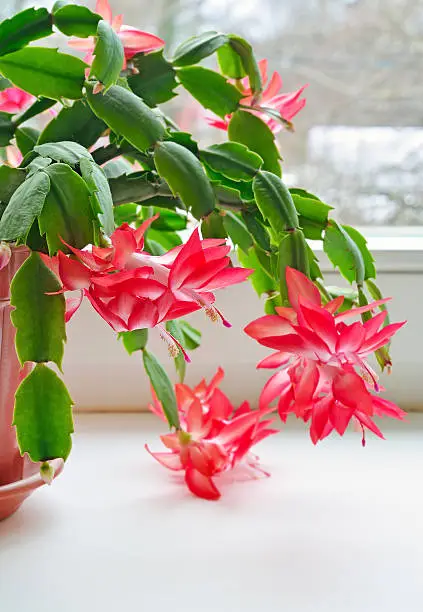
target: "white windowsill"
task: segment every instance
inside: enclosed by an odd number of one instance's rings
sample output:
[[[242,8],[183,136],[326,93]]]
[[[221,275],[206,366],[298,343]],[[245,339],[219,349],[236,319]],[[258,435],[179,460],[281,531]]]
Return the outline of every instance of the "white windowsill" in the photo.
[[[423,227],[360,227],[356,228],[366,237],[368,247],[375,257],[377,271],[384,273],[402,273],[411,274],[423,272]],[[321,268],[323,272],[329,272],[333,270],[333,266],[328,260],[323,251],[322,243],[317,241],[309,241],[321,261]]]
[[[419,484],[423,467],[422,416],[413,415],[408,423],[382,423],[388,440],[382,441],[369,434],[367,448],[361,449],[360,434],[350,432],[342,440],[335,436],[314,448],[302,423],[289,423],[287,430],[261,444],[258,451],[264,467],[272,473],[271,478],[222,487],[223,498],[217,504],[194,498],[143,450],[145,440],[155,449],[161,448],[157,433],[165,431],[154,417],[143,415],[78,415],[73,450],[63,474],[50,488],[45,487],[34,493],[15,516],[0,524],[0,599],[3,612],[56,612],[131,611],[168,612],[341,612],[421,612],[423,561],[419,544],[423,538],[423,522],[415,518],[423,514],[423,492]]]

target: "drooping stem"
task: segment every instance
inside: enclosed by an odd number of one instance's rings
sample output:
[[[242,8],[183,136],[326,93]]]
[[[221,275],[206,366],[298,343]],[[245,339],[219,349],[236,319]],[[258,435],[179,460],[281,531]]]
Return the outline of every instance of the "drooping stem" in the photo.
[[[220,208],[232,211],[239,212],[244,210],[248,210],[247,206],[242,202],[238,203],[231,203],[219,201],[218,205]]]
[[[122,155],[130,155],[149,168],[154,168],[153,163],[148,156],[135,149],[125,142],[121,147],[115,144],[110,144],[104,147],[100,147],[92,152],[92,156],[97,164],[101,165],[113,159]]]

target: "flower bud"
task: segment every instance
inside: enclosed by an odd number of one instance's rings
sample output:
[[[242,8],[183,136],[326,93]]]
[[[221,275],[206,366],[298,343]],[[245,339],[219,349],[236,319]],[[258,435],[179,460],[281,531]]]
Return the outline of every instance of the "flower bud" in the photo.
[[[40,467],[40,475],[42,479],[46,484],[50,485],[52,482],[54,478],[55,472],[54,468],[51,464],[47,462],[43,462]]]

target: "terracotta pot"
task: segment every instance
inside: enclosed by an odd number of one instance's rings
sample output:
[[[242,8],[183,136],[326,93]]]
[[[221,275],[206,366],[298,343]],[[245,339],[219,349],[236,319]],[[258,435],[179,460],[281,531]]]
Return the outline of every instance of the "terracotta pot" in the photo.
[[[44,483],[39,474],[39,464],[32,463],[26,456],[21,456],[18,448],[15,429],[12,425],[14,405],[14,395],[21,381],[30,370],[32,366],[28,363],[21,369],[15,350],[15,330],[10,319],[10,284],[13,277],[30,253],[26,247],[12,248],[12,255],[8,266],[0,271],[0,521],[16,511],[29,494]],[[63,468],[63,460],[55,460],[52,464],[55,469],[55,475],[59,474]]]

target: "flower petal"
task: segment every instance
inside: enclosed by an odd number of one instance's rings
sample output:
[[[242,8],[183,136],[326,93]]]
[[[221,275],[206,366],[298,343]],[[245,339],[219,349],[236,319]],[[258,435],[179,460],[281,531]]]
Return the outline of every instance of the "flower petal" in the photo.
[[[106,304],[103,303],[100,298],[96,297],[94,293],[90,290],[85,290],[84,294],[89,300],[91,304],[100,316],[117,332],[128,331],[128,328],[124,320],[111,311]]]
[[[331,357],[331,353],[326,343],[314,332],[305,327],[299,326],[295,326],[294,328],[297,332],[299,336],[298,341],[302,340],[303,344],[302,354],[314,356],[323,361],[328,361]],[[299,341],[297,345],[301,346]],[[282,350],[282,347],[277,347]]]
[[[278,413],[280,418],[282,422],[286,422],[289,412],[291,412],[293,407],[292,404],[294,400],[294,391],[292,385],[284,388],[281,392],[278,402]]]
[[[108,1],[109,0],[97,0],[95,8],[95,12],[100,15],[103,19],[107,21],[111,24],[112,22],[112,10]]]
[[[215,374],[208,385],[207,384],[207,388],[206,393],[209,397],[211,393],[215,391],[222,381],[225,375],[224,369],[219,366]]]
[[[323,306],[330,314],[335,314],[335,313],[342,305],[345,299],[343,295],[342,295],[335,298]]]
[[[223,119],[216,119],[208,117],[205,117],[206,122],[212,127],[226,131],[227,131],[229,124],[229,119],[221,120]]]
[[[310,430],[310,437],[314,445],[320,440],[327,435],[329,416],[332,402],[332,398],[326,397],[315,403],[312,413],[312,422]]]
[[[154,414],[159,417],[162,421],[166,422],[166,417],[163,411],[162,405],[160,401],[158,399],[155,393],[153,388],[151,386],[151,391],[153,399],[153,403],[148,404],[148,409]]]
[[[138,248],[134,230],[126,223],[123,224],[113,232],[110,238],[114,248],[115,248],[115,253],[113,262],[116,268],[123,269],[128,259]]]
[[[192,402],[196,397],[195,393],[186,384],[178,383],[175,386],[175,392],[177,401],[178,409],[180,412],[184,413]]]
[[[65,289],[70,290],[89,288],[90,284],[90,270],[84,265],[78,261],[69,258],[61,251],[58,252],[59,271],[59,275]]]
[[[319,382],[319,371],[316,362],[308,360],[299,377],[295,381],[295,385],[292,377],[291,379],[293,382],[293,388],[295,400],[295,406],[294,406],[297,416],[303,416],[307,409],[311,408],[313,397]],[[294,373],[298,372],[299,368],[294,368]]]
[[[187,431],[195,436],[199,434],[203,427],[203,412],[201,402],[196,398],[190,405],[187,410],[186,415],[186,419]]]
[[[295,310],[293,308],[277,306],[275,309],[278,315],[284,319],[285,319],[291,322],[297,322],[297,314]]]
[[[252,269],[236,267],[229,267],[216,273],[210,280],[198,287],[202,291],[213,291],[219,289],[245,281],[254,271]],[[190,279],[188,279],[189,283]]]
[[[194,267],[191,273],[187,275],[183,282],[183,288],[189,288],[202,289],[204,286],[204,290],[209,290],[208,285],[213,286],[213,281],[216,275],[226,268],[230,262],[230,258],[226,257],[219,260],[214,260],[202,263],[199,267]],[[200,258],[204,261],[204,256],[202,253]],[[187,264],[190,265],[191,261]]]
[[[104,271],[110,268],[110,264],[108,261],[103,262],[99,260],[97,256],[94,256],[91,252],[83,250],[78,249],[74,247],[67,243],[61,238],[62,243],[66,245],[73,254],[77,256],[80,261],[92,270],[97,272]]]
[[[201,243],[198,232],[198,227],[192,233],[189,239],[181,248],[172,264],[169,276],[169,287],[176,288],[180,286],[193,270],[192,262],[195,261],[195,264],[200,265],[205,263],[204,254],[203,256]]]
[[[301,272],[288,266],[286,269],[286,278],[288,289],[288,296],[292,307],[296,310],[298,309],[298,304],[299,296],[301,296],[313,304],[320,306],[321,304],[321,299],[320,294],[316,286]]]
[[[118,35],[123,45],[126,59],[129,59],[139,52],[147,52],[162,48],[165,43],[163,39],[153,34],[133,28],[129,26],[123,25],[119,30]]]
[[[404,325],[405,325],[406,321],[401,322],[393,323],[386,326],[367,340],[361,347],[361,352],[373,352],[379,348],[385,345],[396,332]]]
[[[216,442],[221,445],[230,445],[236,440],[242,437],[249,429],[257,424],[261,416],[274,411],[273,407],[258,411],[253,411],[249,413],[243,414],[233,419],[224,426],[216,438]]]
[[[384,435],[371,418],[367,414],[361,413],[355,413],[355,417],[361,426],[367,428],[380,438],[385,439]],[[365,444],[364,437],[363,438],[363,445]]]
[[[147,444],[145,444],[145,448],[150,455],[163,466],[173,471],[179,471],[183,469],[179,454],[170,452],[152,452],[149,448]]]
[[[379,416],[388,416],[395,419],[404,420],[408,414],[392,402],[386,399],[382,398],[378,396],[373,396],[372,399],[375,414]]]
[[[301,295],[299,298],[299,307],[298,312],[301,313],[308,327],[316,333],[325,343],[329,347],[330,351],[334,351],[337,341],[338,336],[336,331],[334,318],[328,311],[321,307],[316,307],[311,304],[309,306],[305,304]]]
[[[271,377],[264,386],[260,396],[259,405],[260,411],[266,409],[281,393],[287,387],[291,387],[291,381],[289,376],[286,371],[282,370],[282,371],[277,372],[273,375]]]
[[[386,303],[392,299],[389,296],[388,298],[384,298],[380,300],[375,301],[367,305],[358,307],[354,307],[354,308],[341,313],[335,316],[336,322],[337,323],[346,319],[352,316],[360,315],[360,314],[371,311],[375,309],[381,305]]]
[[[332,384],[333,397],[346,406],[370,415],[373,413],[372,401],[372,397],[363,380],[355,371],[346,371],[340,370],[334,377]]]
[[[67,43],[71,48],[82,51],[88,51],[90,52],[94,50],[95,44],[93,37],[88,37],[86,38],[76,38],[68,40]]]
[[[179,452],[181,449],[181,444],[179,438],[178,433],[171,433],[169,434],[161,435],[160,438],[162,442],[165,446],[171,450],[174,450]]]
[[[339,402],[335,402],[332,404],[332,408],[330,416],[330,420],[338,434],[342,436],[345,432],[351,419],[354,414],[354,408],[346,406]]]
[[[135,229],[134,233],[135,241],[136,239],[137,248],[142,249],[144,242],[144,234],[154,221],[158,219],[161,216],[157,213],[151,217],[141,223],[138,228]]]
[[[108,301],[107,305],[110,311],[122,318],[126,323],[137,304],[139,300],[130,294],[121,292],[114,297]]]
[[[267,71],[268,67],[268,60],[265,58],[258,62],[259,70],[260,70],[261,78],[263,83],[266,83],[268,79]]]
[[[233,419],[234,418],[243,414],[247,414],[251,412],[251,408],[249,402],[245,401],[234,411],[233,415]]]
[[[278,110],[283,118],[288,121],[292,119],[297,114],[302,110],[306,103],[306,99],[299,99],[304,90],[309,85],[304,85],[296,91],[285,94],[276,95],[272,100],[269,100],[269,104],[274,108]]]
[[[157,306],[149,300],[140,300],[137,305],[133,309],[128,321],[128,329],[133,330],[154,327],[158,322],[158,317]]]
[[[146,266],[128,270],[117,271],[112,274],[100,275],[93,276],[92,282],[98,287],[107,289],[110,288],[115,288],[125,283],[134,279],[147,279],[151,275],[152,271],[151,267]]]
[[[113,30],[117,33],[118,33],[122,27],[123,21],[123,16],[124,15],[120,14],[114,17],[113,18],[111,23]]]
[[[379,313],[364,323],[365,334],[365,338],[367,339],[374,335],[379,329],[385,320],[388,314],[389,313],[385,310]]]
[[[350,325],[345,325],[340,332],[336,345],[336,353],[353,353],[359,350],[365,338],[365,328],[361,322],[356,322]]]
[[[219,499],[221,495],[211,478],[202,474],[202,473],[191,467],[187,467],[185,474],[185,481],[190,491],[195,495],[201,498],[214,501]]]
[[[246,334],[260,342],[263,338],[274,337],[280,335],[292,334],[293,329],[291,324],[286,320],[277,315],[265,315],[249,323],[243,330]]]
[[[79,308],[82,302],[83,298],[83,291],[80,289],[78,297],[71,297],[66,299],[65,322],[68,322]]]
[[[292,357],[292,354],[281,351],[272,354],[260,361],[257,365],[257,369],[268,368],[270,369],[277,368],[283,365],[287,364]]]
[[[279,73],[275,71],[272,76],[269,82],[265,88],[262,95],[262,101],[264,102],[269,101],[276,96],[282,87],[283,86],[282,79]]]
[[[219,389],[215,389],[209,402],[210,408],[209,416],[214,419],[222,419],[222,420],[230,418],[234,410],[233,406],[228,397]]]

